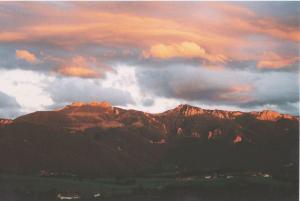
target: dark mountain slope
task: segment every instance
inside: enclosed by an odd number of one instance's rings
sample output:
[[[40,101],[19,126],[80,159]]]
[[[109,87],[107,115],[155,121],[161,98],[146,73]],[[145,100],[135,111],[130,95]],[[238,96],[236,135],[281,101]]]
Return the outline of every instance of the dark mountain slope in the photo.
[[[156,171],[200,172],[207,171],[246,171],[255,170],[273,172],[279,175],[297,175],[298,161],[298,132],[299,120],[295,117],[271,111],[253,112],[249,113],[214,110],[207,110],[187,105],[181,105],[171,110],[157,114],[146,113],[134,110],[129,110],[113,107],[106,102],[98,103],[75,103],[57,111],[37,112],[22,116],[7,124],[3,124],[0,129],[0,158],[3,162],[0,167],[1,171],[8,172],[37,172],[44,170],[65,173],[100,175],[147,174]]]

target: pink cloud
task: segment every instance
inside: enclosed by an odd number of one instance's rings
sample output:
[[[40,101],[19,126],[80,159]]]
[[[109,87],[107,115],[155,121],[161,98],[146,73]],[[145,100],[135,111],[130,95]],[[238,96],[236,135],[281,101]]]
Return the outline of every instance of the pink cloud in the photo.
[[[39,21],[30,20],[5,28],[0,34],[0,42],[11,43],[25,42],[29,43],[38,42],[73,50],[83,45],[91,45],[116,48],[135,49],[141,50],[144,56],[164,59],[180,57],[189,58],[200,58],[212,63],[221,63],[230,60],[259,60],[259,55],[264,51],[269,51],[280,46],[284,41],[294,44],[300,41],[300,33],[299,28],[290,24],[285,24],[274,19],[257,15],[255,11],[243,6],[230,3],[212,3],[208,2],[191,4],[178,3],[173,4],[150,2],[152,3],[139,3],[135,5],[135,9],[125,8],[126,3],[112,3],[114,9],[110,10],[110,3],[103,4],[99,3],[89,6],[85,4],[74,4],[68,8],[68,12],[64,12],[58,7],[52,5],[34,3],[30,4],[17,4],[43,20]],[[22,21],[20,15],[7,16],[17,22]],[[254,39],[256,37],[264,37],[264,42]],[[182,12],[183,8],[190,13]],[[139,11],[145,8],[145,12]]]
[[[231,92],[234,93],[247,93],[252,91],[253,90],[253,86],[249,84],[238,84],[240,85],[235,85],[231,87]]]
[[[151,46],[149,50],[148,51],[144,51],[143,54],[146,58],[151,57],[162,59],[179,58],[197,58],[204,59],[210,62],[215,63],[221,63],[225,62],[226,58],[224,55],[214,55],[210,54],[203,48],[197,44],[192,42],[182,42],[182,43],[170,45],[162,44],[158,44]]]
[[[243,103],[249,102],[253,100],[253,97],[251,96],[251,92],[253,92],[254,88],[254,86],[250,84],[234,84],[227,89],[227,93],[223,93],[219,94],[218,98],[221,100],[232,101]]]
[[[71,61],[66,62],[61,65],[56,71],[58,73],[65,76],[75,77],[90,78],[98,78],[102,76],[105,72],[106,71],[111,69],[107,67],[98,63],[95,58],[91,57],[86,58],[82,56],[77,56],[72,58],[71,57]]]
[[[295,63],[300,61],[300,57],[298,56],[299,57],[282,56],[277,54],[273,52],[264,52],[257,64],[257,66],[258,68],[273,69],[287,68],[288,67],[291,65],[295,64]]]
[[[34,63],[38,62],[37,61],[37,60],[36,56],[32,53],[26,50],[16,50],[16,57],[19,59],[21,59],[33,64]]]
[[[96,78],[100,76],[100,74],[96,71],[92,69],[86,67],[74,66],[67,66],[59,69],[58,72],[59,73],[66,76],[76,77],[89,78]]]

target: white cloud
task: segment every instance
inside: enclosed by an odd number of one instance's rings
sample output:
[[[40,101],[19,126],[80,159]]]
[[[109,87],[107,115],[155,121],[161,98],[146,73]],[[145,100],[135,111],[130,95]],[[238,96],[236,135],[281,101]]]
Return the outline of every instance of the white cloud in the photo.
[[[153,96],[147,91],[143,91],[140,87],[136,75],[136,71],[137,67],[125,66],[126,65],[121,65],[114,68],[115,72],[107,73],[106,75],[106,79],[102,81],[103,86],[116,88],[117,89],[124,90],[130,92],[134,101],[134,104],[129,104],[126,106],[122,106],[122,108],[129,109],[134,109],[154,113],[162,112],[175,107],[181,103],[181,101],[176,99],[168,98]],[[153,104],[148,105],[144,102],[150,100],[153,100]]]
[[[11,96],[15,97],[17,101],[20,105],[22,109],[21,111],[24,113],[32,112],[38,110],[45,110],[46,106],[52,104],[53,102],[46,91],[42,90],[46,82],[53,79],[53,77],[44,75],[36,72],[31,71],[19,70],[0,70],[0,91],[1,91]]]
[[[297,84],[296,80],[297,76],[290,73],[273,73],[268,79],[262,74],[240,72],[236,80],[242,80],[246,79],[253,82],[257,89],[251,93],[256,101],[248,105],[228,105],[220,103],[212,102],[208,104],[199,100],[192,100],[181,98],[161,95],[153,92],[157,90],[163,90],[166,86],[159,77],[159,73],[152,74],[147,71],[142,73],[147,73],[147,77],[153,77],[155,88],[141,85],[141,77],[138,77],[140,72],[138,68],[124,65],[115,66],[113,71],[109,71],[103,79],[66,78],[43,74],[32,71],[18,70],[0,70],[0,91],[14,98],[20,104],[22,113],[27,113],[39,110],[46,110],[50,108],[61,107],[75,101],[101,101],[106,100],[112,102],[113,105],[128,109],[135,109],[153,113],[161,112],[175,107],[180,104],[189,104],[208,109],[241,110],[245,111],[267,109],[271,109],[296,114],[299,102],[295,103],[296,100],[292,99],[298,92],[295,91],[297,86],[290,87]],[[179,83],[184,80],[176,78],[172,78],[170,72],[162,79],[173,79],[174,82]],[[229,80],[230,76],[223,72],[221,73],[225,80]],[[194,79],[188,78],[193,84],[197,83]],[[176,73],[173,67],[171,72]],[[182,76],[188,75],[184,72]],[[145,77],[142,81],[147,81]],[[179,74],[183,73],[180,70]]]

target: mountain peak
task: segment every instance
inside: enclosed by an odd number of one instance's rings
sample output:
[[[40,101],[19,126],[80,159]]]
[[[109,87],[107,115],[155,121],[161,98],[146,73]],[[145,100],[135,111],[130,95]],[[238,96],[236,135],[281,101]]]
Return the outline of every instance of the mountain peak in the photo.
[[[85,109],[93,110],[97,108],[101,109],[105,109],[112,108],[112,106],[109,102],[105,101],[99,102],[93,101],[95,102],[74,102],[69,105],[66,105],[64,108],[60,109],[61,111],[72,110],[73,112],[74,108],[76,110],[80,110],[84,108]]]
[[[179,109],[189,107],[193,107],[193,106],[186,104],[180,104],[174,109]]]
[[[293,119],[291,118],[294,118],[290,115],[286,114],[281,114],[275,111],[269,110],[264,110],[260,112],[251,112],[252,115],[256,116],[257,119],[262,120],[275,121],[281,118]]]
[[[105,108],[112,107],[111,103],[110,103],[106,101],[98,102],[94,101],[89,103],[81,102],[74,102],[70,105],[68,106],[73,107],[78,107],[87,106],[96,107],[100,107]]]
[[[183,115],[188,116],[200,115],[201,114],[205,111],[204,110],[200,108],[186,104],[182,104],[178,105],[175,109],[175,110],[180,111]]]
[[[0,118],[0,127],[2,125],[6,125],[11,123],[14,122],[10,119],[4,119]]]

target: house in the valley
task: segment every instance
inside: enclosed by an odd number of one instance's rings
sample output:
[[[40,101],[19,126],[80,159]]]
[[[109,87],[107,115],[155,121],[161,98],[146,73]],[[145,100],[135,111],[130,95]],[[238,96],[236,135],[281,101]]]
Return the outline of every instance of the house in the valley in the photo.
[[[78,193],[72,192],[62,192],[57,194],[57,198],[61,200],[75,200],[80,199],[80,195]]]

